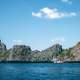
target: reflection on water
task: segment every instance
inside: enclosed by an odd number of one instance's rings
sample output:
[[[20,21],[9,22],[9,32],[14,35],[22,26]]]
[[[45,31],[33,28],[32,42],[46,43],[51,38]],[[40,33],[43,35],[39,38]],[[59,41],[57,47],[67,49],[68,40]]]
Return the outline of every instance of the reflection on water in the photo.
[[[63,64],[59,64],[45,63],[38,63],[40,64],[36,63],[29,63],[31,64],[27,63],[29,64],[23,63],[11,63],[13,64],[9,63],[0,63],[0,80],[80,80],[80,63],[75,63],[71,64],[67,63]]]

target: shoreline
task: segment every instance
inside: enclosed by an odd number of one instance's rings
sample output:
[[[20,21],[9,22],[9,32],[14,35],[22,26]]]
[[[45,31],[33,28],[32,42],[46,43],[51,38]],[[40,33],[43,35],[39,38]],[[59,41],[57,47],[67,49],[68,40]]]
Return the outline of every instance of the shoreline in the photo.
[[[80,61],[67,61],[60,63],[55,63],[51,61],[47,62],[49,61],[38,61],[40,62],[32,61],[34,62],[30,61],[0,61],[0,63],[52,63],[57,64],[70,63],[80,63]]]

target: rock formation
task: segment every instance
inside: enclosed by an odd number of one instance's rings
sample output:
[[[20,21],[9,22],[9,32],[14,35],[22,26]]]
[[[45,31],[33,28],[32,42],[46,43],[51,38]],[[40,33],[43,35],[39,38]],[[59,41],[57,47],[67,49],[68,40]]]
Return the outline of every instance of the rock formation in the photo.
[[[14,45],[13,48],[12,47],[9,51],[10,55],[9,53],[9,58],[6,60],[10,60],[9,61],[11,60],[16,61],[24,61],[25,59],[25,62],[28,58],[28,55],[31,54],[31,48],[29,46],[23,45]]]
[[[44,61],[42,62],[46,61],[49,62],[55,60],[53,59],[59,60],[64,62],[69,61],[80,61],[80,42],[79,42],[74,46],[68,49],[63,49],[61,45],[60,44],[56,44],[44,50],[40,51],[36,50],[32,51],[30,47],[25,45],[15,45],[10,49],[8,49],[7,51],[6,46],[5,44],[1,42],[1,39],[0,42],[0,61],[29,61],[36,62],[40,62]]]
[[[80,42],[78,42],[75,46],[71,48],[71,55],[72,53],[74,57],[73,60],[76,61],[80,61]]]
[[[6,49],[6,45],[3,43],[2,42],[0,39],[0,53],[4,52],[8,49]]]

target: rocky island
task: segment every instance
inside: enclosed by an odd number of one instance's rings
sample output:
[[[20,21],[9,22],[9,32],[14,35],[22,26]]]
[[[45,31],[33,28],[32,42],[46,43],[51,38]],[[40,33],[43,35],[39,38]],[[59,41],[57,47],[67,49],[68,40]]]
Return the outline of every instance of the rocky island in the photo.
[[[52,62],[56,63],[71,62],[79,62],[80,60],[80,42],[79,42],[74,46],[70,48],[66,49],[64,49],[63,50],[62,45],[58,44],[54,44],[54,45],[46,49],[41,51],[37,50],[32,51],[30,46],[22,45],[14,45],[12,48],[8,49],[7,48],[5,44],[0,40],[0,62]]]

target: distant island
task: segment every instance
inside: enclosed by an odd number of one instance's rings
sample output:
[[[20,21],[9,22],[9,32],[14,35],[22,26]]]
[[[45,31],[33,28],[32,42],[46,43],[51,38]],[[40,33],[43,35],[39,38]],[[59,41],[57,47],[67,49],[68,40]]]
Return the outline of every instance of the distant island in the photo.
[[[5,44],[0,40],[0,62],[27,62],[38,63],[42,62],[40,63],[45,62],[59,63],[72,62],[80,62],[80,42],[79,42],[74,46],[70,48],[66,49],[64,49],[63,50],[62,45],[58,44],[54,44],[54,45],[46,49],[41,51],[37,50],[32,51],[30,46],[22,45],[14,45],[12,48],[8,49],[7,49]]]

